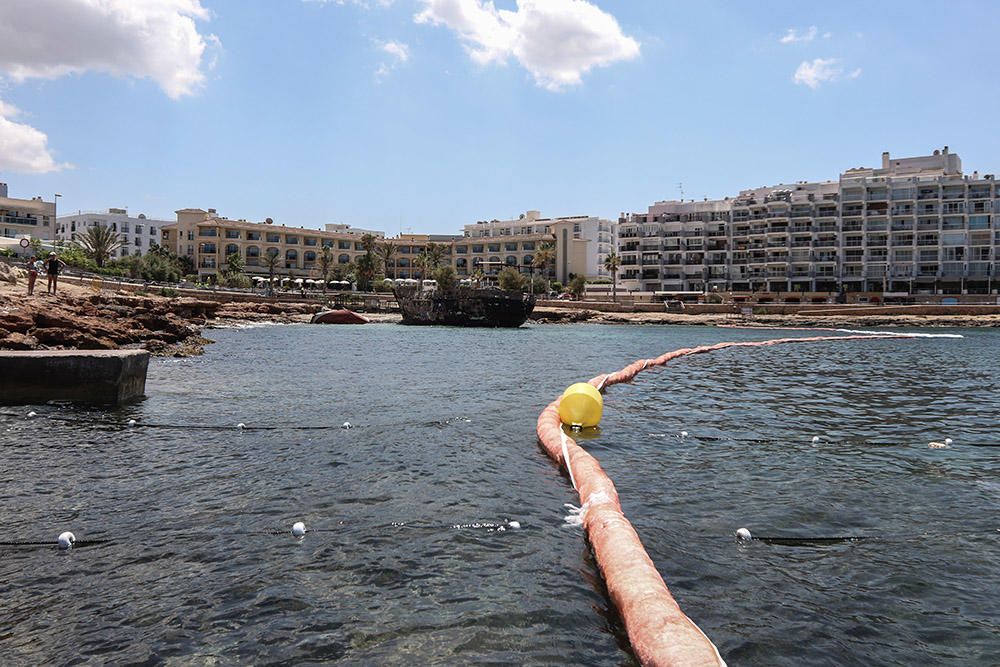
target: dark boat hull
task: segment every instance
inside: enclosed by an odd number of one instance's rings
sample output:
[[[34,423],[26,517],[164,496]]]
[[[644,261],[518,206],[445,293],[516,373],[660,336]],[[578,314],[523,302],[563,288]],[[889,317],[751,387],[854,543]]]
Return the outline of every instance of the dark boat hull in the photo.
[[[499,290],[471,290],[448,295],[413,291],[407,293],[400,290],[396,294],[402,316],[402,323],[410,325],[437,325],[471,327],[514,328],[521,326],[531,314],[535,304],[534,296]]]
[[[332,324],[364,324],[370,321],[368,319],[352,311],[345,309],[338,309],[336,310],[323,311],[314,315],[311,319],[311,323]]]

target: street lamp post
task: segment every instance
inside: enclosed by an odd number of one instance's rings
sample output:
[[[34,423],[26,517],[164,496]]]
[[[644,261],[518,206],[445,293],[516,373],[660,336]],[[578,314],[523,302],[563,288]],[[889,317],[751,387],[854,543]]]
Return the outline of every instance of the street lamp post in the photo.
[[[58,198],[62,197],[62,195],[58,193],[54,193],[53,210],[53,216],[51,229],[53,238],[52,237],[53,246],[55,246],[56,238],[57,230],[56,232],[57,218],[57,210]]]

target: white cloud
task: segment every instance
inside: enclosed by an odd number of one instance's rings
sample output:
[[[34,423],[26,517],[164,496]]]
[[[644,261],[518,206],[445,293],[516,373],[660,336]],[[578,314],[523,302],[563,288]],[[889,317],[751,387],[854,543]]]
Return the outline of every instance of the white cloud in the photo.
[[[46,134],[28,125],[10,120],[21,114],[17,108],[0,100],[0,170],[38,174],[58,171],[70,166],[66,164],[57,164],[48,148]]]
[[[457,33],[474,61],[482,65],[504,64],[511,56],[532,74],[537,84],[551,91],[559,91],[582,82],[582,76],[594,68],[639,57],[640,45],[636,40],[623,34],[616,19],[587,0],[517,0],[517,11],[497,10],[492,0],[421,0],[425,7],[414,17],[417,23],[446,26]]]
[[[789,28],[785,34],[778,40],[782,44],[788,44],[802,42],[811,42],[818,36],[818,28],[815,26],[810,26],[809,28],[801,32],[794,28]],[[828,37],[830,33],[825,33],[824,38]]]
[[[825,59],[818,58],[811,61],[803,61],[796,70],[793,76],[794,83],[807,86],[814,90],[819,88],[823,83],[839,81],[845,78],[856,79],[861,75],[863,69],[857,68],[849,73],[845,72],[842,59],[836,58]]]
[[[408,61],[409,57],[409,49],[407,45],[403,43],[392,41],[388,41],[379,43],[380,49],[394,58],[395,58],[397,62],[404,63]]]
[[[312,4],[325,5],[333,3],[341,6],[348,5],[352,5],[360,7],[364,9],[370,9],[373,4],[383,8],[391,6],[395,0],[307,0],[302,0],[307,4]]]
[[[375,71],[375,78],[380,81],[390,74],[395,69],[409,60],[409,47],[404,43],[393,41],[387,41],[383,42],[376,42],[378,48],[390,57],[390,62],[380,62]]]
[[[192,94],[203,84],[202,59],[208,45],[217,43],[215,36],[199,34],[196,22],[209,20],[209,13],[198,0],[1,0],[0,5],[0,70],[17,82],[33,78],[55,78],[69,74],[93,71],[105,72],[117,76],[153,79],[171,99]]]

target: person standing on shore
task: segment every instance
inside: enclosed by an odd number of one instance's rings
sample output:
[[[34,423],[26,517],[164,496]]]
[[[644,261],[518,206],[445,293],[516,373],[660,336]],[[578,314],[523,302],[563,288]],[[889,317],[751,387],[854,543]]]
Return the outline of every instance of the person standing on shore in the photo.
[[[46,270],[48,278],[48,293],[56,294],[57,288],[58,276],[61,270],[68,265],[57,257],[55,252],[50,252],[46,264]]]
[[[28,290],[27,292],[28,296],[33,295],[34,286],[39,272],[39,263],[36,256],[32,255],[26,263],[25,268],[28,274]]]

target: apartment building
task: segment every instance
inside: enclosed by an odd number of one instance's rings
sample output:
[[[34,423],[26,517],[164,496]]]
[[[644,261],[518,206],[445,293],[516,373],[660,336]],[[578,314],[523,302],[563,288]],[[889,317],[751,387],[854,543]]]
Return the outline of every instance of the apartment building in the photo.
[[[191,258],[200,278],[211,279],[226,268],[226,258],[234,254],[240,255],[244,261],[247,273],[261,275],[268,273],[262,260],[265,254],[278,254],[281,258],[279,273],[305,275],[314,270],[322,248],[329,247],[333,251],[336,265],[349,265],[365,254],[361,239],[366,232],[381,240],[385,237],[382,232],[355,230],[345,225],[335,227],[336,231],[330,231],[274,224],[270,219],[264,222],[251,222],[244,220],[232,220],[218,215],[215,209],[188,208],[176,211],[177,220],[161,228],[161,243],[177,254]]]
[[[462,240],[455,244],[455,268],[462,277],[481,267],[487,274],[494,273],[507,266],[517,268],[523,273],[534,273],[534,254],[542,243],[550,243],[555,251],[555,265],[550,269],[557,280],[567,282],[575,275],[583,275],[591,278],[610,277],[603,262],[615,246],[616,224],[594,216],[574,216],[543,219],[539,211],[530,210],[515,219],[483,221],[464,226]]]
[[[6,183],[0,183],[0,232],[4,237],[13,238],[22,237],[38,239],[48,241],[53,240],[55,231],[56,206],[55,202],[46,202],[40,197],[25,199],[12,198],[8,196],[8,187]]]
[[[151,245],[160,243],[161,228],[172,221],[149,219],[143,213],[131,217],[126,209],[110,208],[105,212],[80,212],[57,217],[55,239],[65,241],[76,242],[86,234],[88,228],[97,226],[110,228],[117,233],[124,244],[114,252],[113,258],[120,258],[132,255],[140,256],[149,251]]]
[[[996,278],[1000,257],[1000,194],[992,174],[963,174],[960,157],[945,147],[928,156],[894,158],[883,152],[881,168],[849,168],[834,181],[793,183],[746,190],[721,200],[656,202],[646,213],[621,214],[618,229],[618,245],[622,263],[619,273],[622,288],[650,292],[753,291],[815,293],[837,292],[987,294],[1000,287]]]

